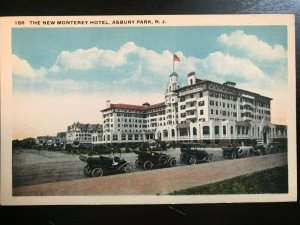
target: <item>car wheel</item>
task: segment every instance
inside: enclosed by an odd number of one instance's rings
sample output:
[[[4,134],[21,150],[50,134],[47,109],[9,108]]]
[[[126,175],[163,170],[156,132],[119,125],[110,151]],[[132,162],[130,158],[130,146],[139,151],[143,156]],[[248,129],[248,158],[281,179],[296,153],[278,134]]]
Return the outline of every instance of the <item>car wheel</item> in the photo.
[[[236,159],[237,156],[235,152],[233,152],[231,156],[232,159]]]
[[[171,158],[168,163],[169,166],[171,167],[175,167],[176,165],[176,159],[172,158]]]
[[[152,162],[148,160],[148,161],[145,162],[144,165],[143,164],[145,170],[151,170],[153,166]]]
[[[92,170],[88,167],[90,166],[86,165],[83,170],[84,171],[84,175],[89,177],[92,176]]]
[[[191,165],[196,164],[197,160],[196,156],[192,156],[189,160],[189,164]]]
[[[133,170],[133,166],[131,164],[127,164],[124,168],[124,172],[127,173],[131,173]]]
[[[103,170],[100,168],[95,168],[92,172],[92,176],[95,177],[101,177],[103,174]]]

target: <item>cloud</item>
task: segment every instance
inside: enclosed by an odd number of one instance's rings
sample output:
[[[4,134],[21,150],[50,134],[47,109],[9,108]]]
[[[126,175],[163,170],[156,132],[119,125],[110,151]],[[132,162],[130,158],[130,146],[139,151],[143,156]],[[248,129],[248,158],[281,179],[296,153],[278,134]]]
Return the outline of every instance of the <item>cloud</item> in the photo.
[[[39,69],[35,69],[24,59],[19,58],[18,56],[13,54],[12,56],[13,70],[13,74],[17,75],[17,76],[33,78],[33,77],[42,76],[46,74],[46,69],[42,67]]]
[[[287,57],[287,53],[283,46],[281,45],[275,44],[277,45],[272,46],[267,43],[263,41],[258,39],[255,35],[250,35],[243,32],[245,31],[240,30],[236,30],[229,34],[222,34],[222,35],[218,37],[218,41],[222,44],[228,47],[232,47],[243,52],[249,57],[254,60],[265,61],[276,61],[285,60]]]
[[[200,62],[202,68],[208,75],[211,74],[217,76],[225,76],[238,77],[247,80],[257,79],[262,80],[265,75],[263,71],[251,61],[243,58],[239,58],[217,51],[218,52],[211,53],[205,58]]]

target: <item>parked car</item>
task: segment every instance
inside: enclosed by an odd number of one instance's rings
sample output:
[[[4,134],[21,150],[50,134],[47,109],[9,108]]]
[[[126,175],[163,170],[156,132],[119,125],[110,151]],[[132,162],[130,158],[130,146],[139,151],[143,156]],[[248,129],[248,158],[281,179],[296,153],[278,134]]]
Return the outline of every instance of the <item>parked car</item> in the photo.
[[[244,148],[240,146],[234,146],[230,147],[222,147],[223,153],[222,152],[223,158],[228,158],[233,159],[240,158],[244,158],[248,156],[249,156],[249,149],[248,148]]]
[[[180,156],[181,162],[192,165],[193,164],[195,164],[199,162],[211,162],[213,159],[213,154],[209,154],[205,149],[205,144],[189,143],[182,143],[180,146],[181,154]]]
[[[257,156],[264,154],[265,154],[265,147],[262,145],[255,145],[251,148],[250,149],[250,154],[255,155],[259,155]]]
[[[285,143],[277,142],[271,142],[273,143],[269,143],[266,148],[265,151],[267,154],[271,153],[275,153],[281,151],[286,151],[287,149],[287,145]]]
[[[141,168],[142,168],[145,170],[150,170],[155,167],[157,168],[160,167],[172,167],[176,166],[176,161],[175,157],[173,157],[167,154],[155,152],[153,151],[143,151],[135,150],[134,152],[139,156],[135,162],[135,166]]]
[[[110,156],[99,155],[101,156],[92,156],[80,155],[79,158],[80,160],[85,162],[87,163],[84,168],[83,170],[85,175],[87,176],[98,177],[103,175],[106,173],[128,173],[132,172],[134,168],[132,164],[133,163],[128,162],[124,159],[122,159],[119,157],[108,155]]]

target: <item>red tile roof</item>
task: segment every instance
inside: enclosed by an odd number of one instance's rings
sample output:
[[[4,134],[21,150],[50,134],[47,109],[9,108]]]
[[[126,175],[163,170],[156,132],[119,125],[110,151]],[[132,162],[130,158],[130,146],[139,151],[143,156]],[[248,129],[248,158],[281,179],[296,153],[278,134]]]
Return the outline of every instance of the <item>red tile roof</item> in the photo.
[[[111,107],[109,108],[119,108],[124,109],[137,110],[141,111],[155,108],[164,107],[165,105],[165,103],[163,102],[161,103],[159,103],[148,106],[138,105],[122,104],[111,104]]]

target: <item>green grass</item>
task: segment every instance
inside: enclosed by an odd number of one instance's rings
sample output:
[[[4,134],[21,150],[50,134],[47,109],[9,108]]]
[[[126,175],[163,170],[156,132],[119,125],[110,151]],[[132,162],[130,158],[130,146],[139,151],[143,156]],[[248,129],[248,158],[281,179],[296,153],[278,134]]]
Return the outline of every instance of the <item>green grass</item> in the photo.
[[[250,194],[273,193],[288,193],[288,170],[287,166],[282,166],[267,170],[258,172],[248,175],[238,177],[214,183],[197,187],[182,190],[173,192],[172,191],[171,195],[202,195],[225,194]]]

